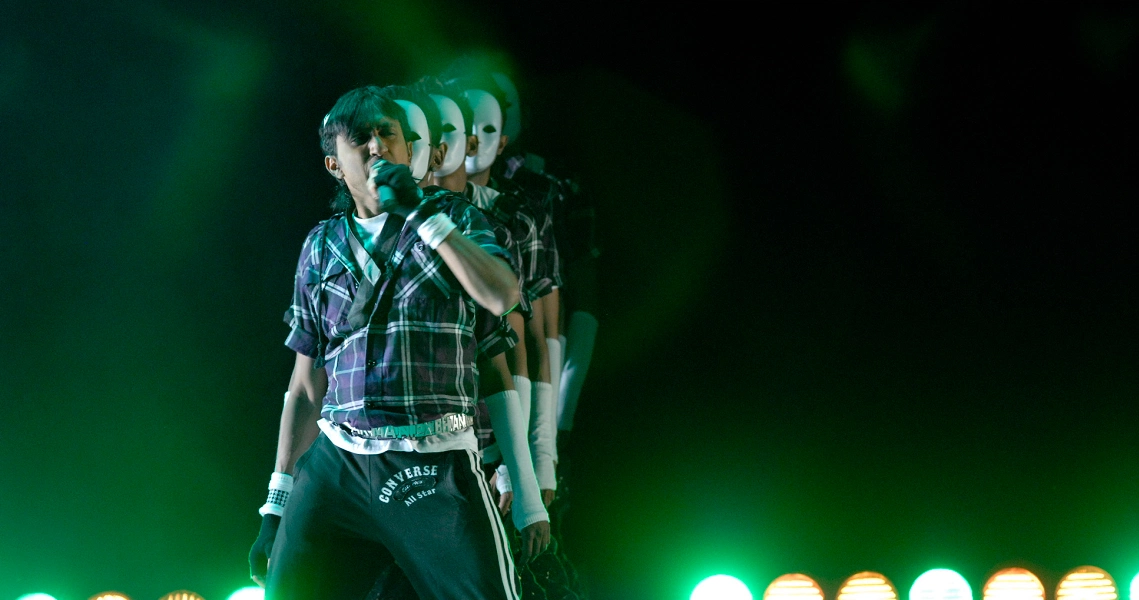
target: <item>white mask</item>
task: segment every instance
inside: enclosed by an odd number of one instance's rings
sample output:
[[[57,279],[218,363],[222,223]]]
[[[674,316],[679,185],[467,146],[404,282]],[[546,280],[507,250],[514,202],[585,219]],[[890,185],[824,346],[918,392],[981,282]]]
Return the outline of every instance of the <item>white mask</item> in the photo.
[[[495,72],[490,74],[494,80],[502,89],[505,93],[507,101],[509,105],[505,111],[505,124],[503,128],[503,134],[507,136],[512,144],[520,139],[522,118],[521,119],[520,100],[518,91],[509,77],[502,73]]]
[[[421,108],[412,102],[399,99],[395,100],[405,111],[409,127],[420,138],[412,143],[411,171],[414,179],[418,182],[426,175],[430,157],[430,134],[425,115]],[[405,139],[410,137],[405,131]]]
[[[430,96],[435,102],[440,112],[443,133],[440,141],[447,144],[447,152],[443,159],[442,164],[434,173],[436,177],[444,177],[452,174],[462,165],[466,153],[467,139],[466,128],[461,110],[456,102],[446,96],[431,94]]]
[[[479,144],[476,156],[466,158],[466,166],[469,174],[479,173],[488,170],[493,164],[498,154],[499,146],[502,135],[503,115],[497,99],[489,93],[481,90],[466,90],[464,95],[470,103],[473,111],[473,133],[477,136]]]

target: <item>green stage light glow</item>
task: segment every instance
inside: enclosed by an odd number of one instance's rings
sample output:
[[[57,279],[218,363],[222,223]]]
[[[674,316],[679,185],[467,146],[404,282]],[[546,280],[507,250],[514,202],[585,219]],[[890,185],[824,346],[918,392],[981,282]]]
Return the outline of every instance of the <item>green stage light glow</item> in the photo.
[[[753,600],[753,596],[747,586],[737,578],[724,574],[708,577],[698,584],[690,596],[690,600]]]
[[[232,593],[227,600],[264,600],[264,591],[262,588],[255,586],[248,586],[240,589]]]
[[[57,600],[52,596],[45,593],[31,593],[19,597],[17,600]]]
[[[955,571],[948,569],[933,569],[924,573],[916,579],[910,590],[909,600],[972,600],[973,596],[971,588],[965,579]]]

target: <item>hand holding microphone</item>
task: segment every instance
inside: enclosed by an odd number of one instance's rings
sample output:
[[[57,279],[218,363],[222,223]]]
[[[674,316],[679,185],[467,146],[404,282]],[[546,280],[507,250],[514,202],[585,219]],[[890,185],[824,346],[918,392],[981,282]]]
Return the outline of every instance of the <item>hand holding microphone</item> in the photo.
[[[419,190],[409,168],[404,165],[395,164],[381,159],[372,165],[372,179],[377,189],[381,211],[415,208],[419,203],[420,199]]]
[[[419,235],[430,248],[436,249],[456,227],[448,216],[440,212],[439,199],[429,198],[425,200],[408,167],[381,160],[373,164],[373,181],[377,188],[381,210],[394,212],[411,220],[410,225],[416,228]],[[409,215],[414,208],[414,216]]]

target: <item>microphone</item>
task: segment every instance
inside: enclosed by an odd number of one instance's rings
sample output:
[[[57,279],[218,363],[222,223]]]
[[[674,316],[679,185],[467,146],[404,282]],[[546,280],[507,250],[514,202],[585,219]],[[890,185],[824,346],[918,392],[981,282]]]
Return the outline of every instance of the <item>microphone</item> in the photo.
[[[379,203],[382,208],[393,207],[398,205],[394,189],[391,186],[383,185],[378,187]]]
[[[397,197],[393,188],[387,185],[378,185],[377,189],[379,200],[379,204],[382,210],[390,210],[398,205]],[[381,160],[373,164],[372,168],[374,179],[377,170],[387,164],[389,161]]]

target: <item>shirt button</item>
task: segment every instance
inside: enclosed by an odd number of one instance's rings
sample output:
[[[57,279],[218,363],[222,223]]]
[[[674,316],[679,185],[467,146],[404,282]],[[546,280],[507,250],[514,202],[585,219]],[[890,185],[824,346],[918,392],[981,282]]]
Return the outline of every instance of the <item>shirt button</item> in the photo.
[[[372,369],[370,368],[375,368],[378,364],[376,360],[368,360],[366,363],[367,368]]]

